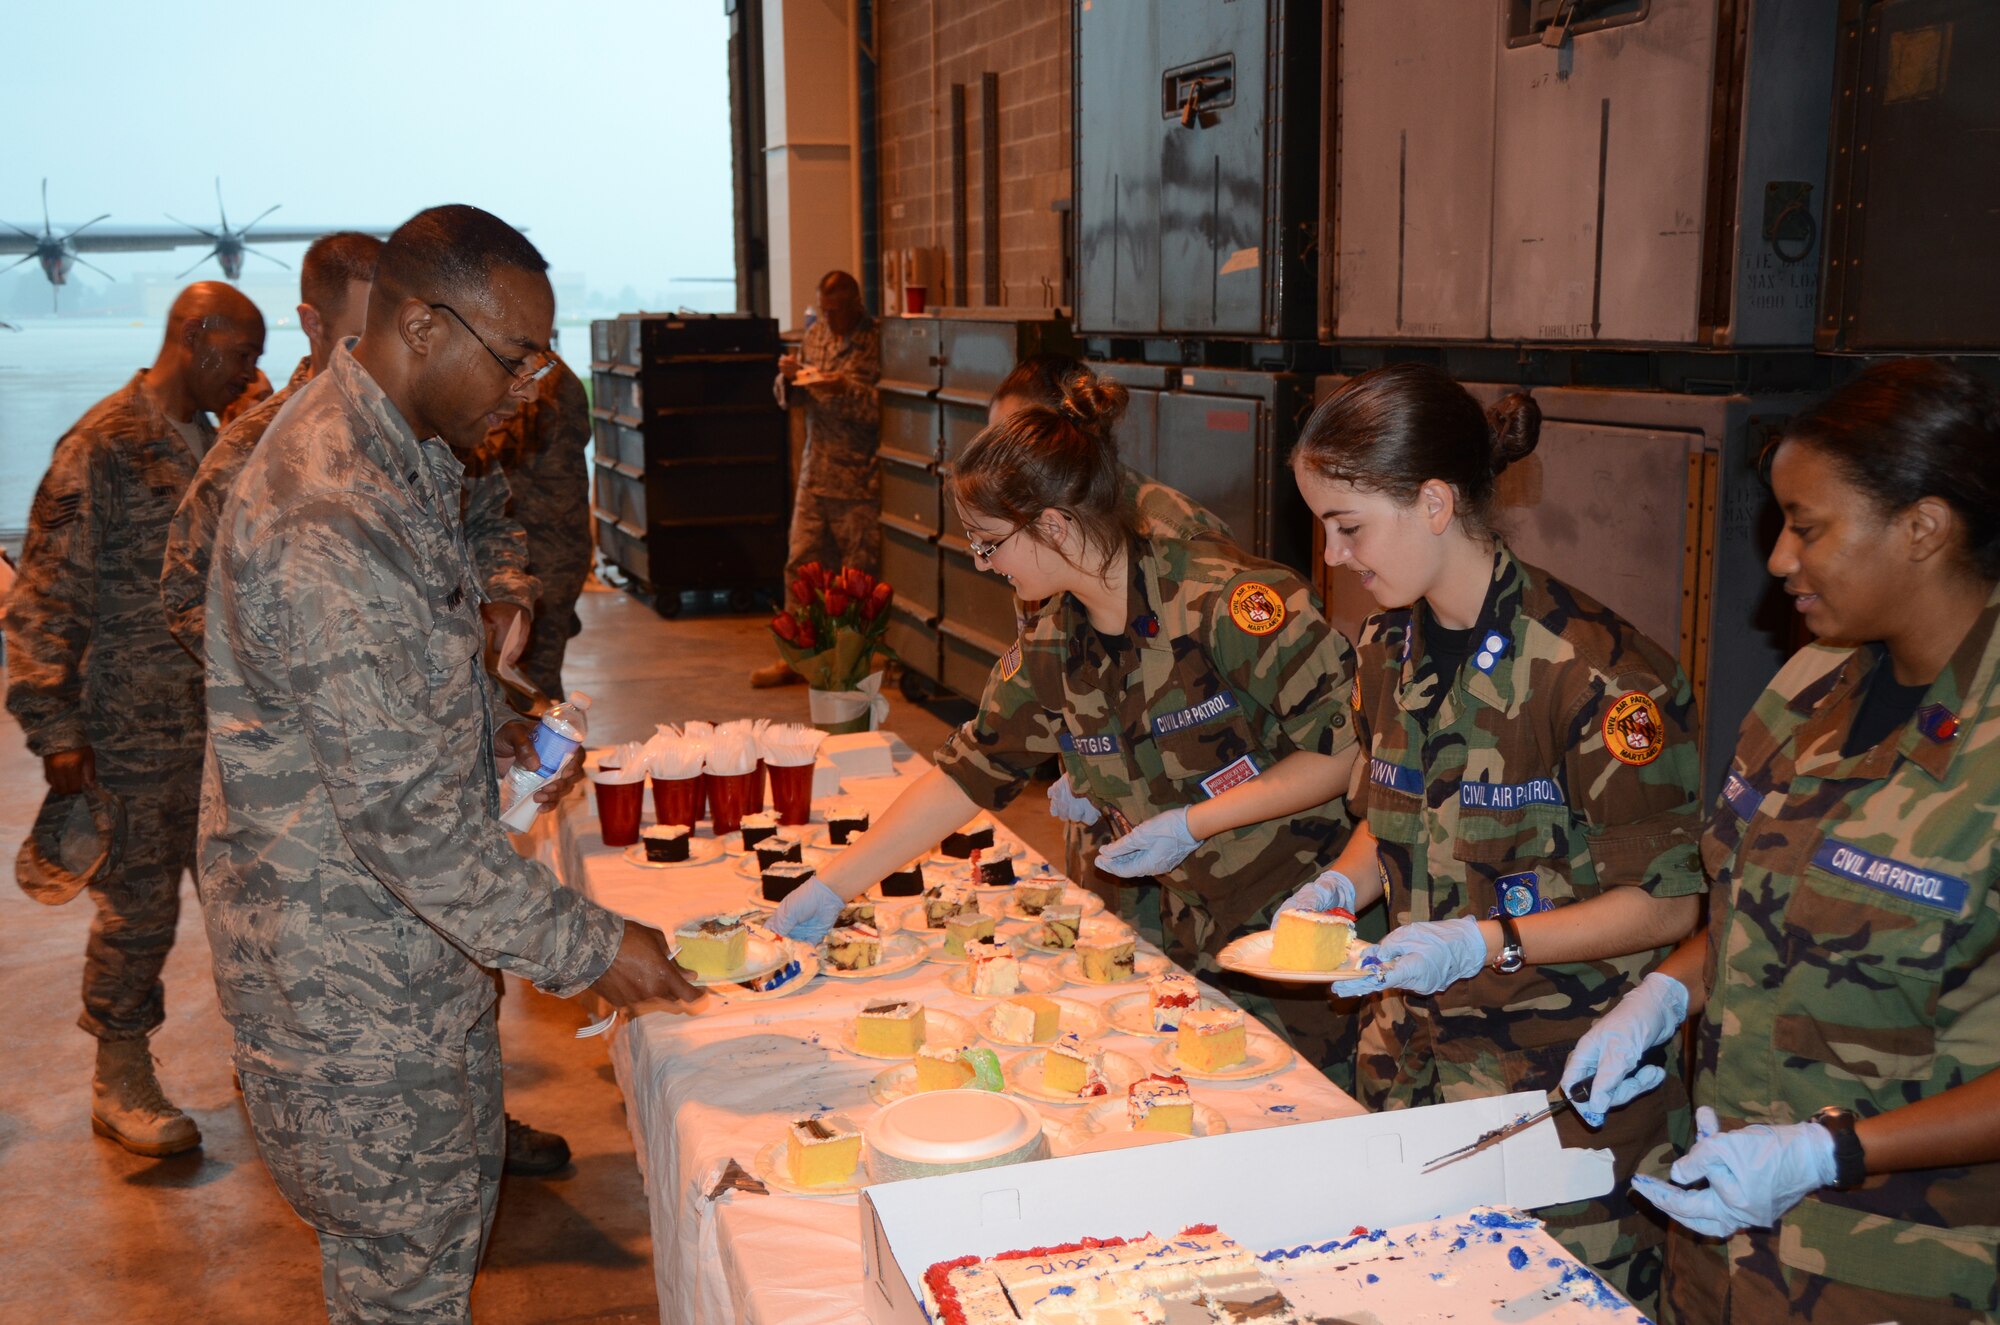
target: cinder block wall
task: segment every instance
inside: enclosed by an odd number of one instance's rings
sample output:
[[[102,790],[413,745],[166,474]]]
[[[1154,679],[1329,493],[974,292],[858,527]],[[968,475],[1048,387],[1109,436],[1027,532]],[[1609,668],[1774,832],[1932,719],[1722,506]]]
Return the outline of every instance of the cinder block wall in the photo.
[[[1070,5],[1067,0],[881,0],[877,16],[880,241],[885,249],[932,246],[950,266],[953,247],[951,181],[951,85],[966,85],[967,272],[948,274],[948,290],[964,289],[966,304],[983,305],[984,255],[996,238],[983,232],[981,73],[998,74],[1001,286],[1003,306],[1027,311],[1061,300],[1063,214],[1051,211],[1051,202],[1071,197],[1071,122]]]

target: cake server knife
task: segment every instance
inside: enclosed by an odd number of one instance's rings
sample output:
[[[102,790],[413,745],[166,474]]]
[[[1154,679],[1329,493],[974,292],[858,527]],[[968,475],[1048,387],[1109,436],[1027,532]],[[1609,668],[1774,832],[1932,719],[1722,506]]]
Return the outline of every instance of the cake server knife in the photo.
[[[1547,1107],[1481,1134],[1472,1143],[1430,1160],[1422,1171],[1427,1173],[1485,1150],[1580,1102],[1590,1099],[1590,1089],[1587,1083],[1578,1082],[1572,1089],[1570,1096],[1566,1097],[1556,1088],[1547,1093]]]

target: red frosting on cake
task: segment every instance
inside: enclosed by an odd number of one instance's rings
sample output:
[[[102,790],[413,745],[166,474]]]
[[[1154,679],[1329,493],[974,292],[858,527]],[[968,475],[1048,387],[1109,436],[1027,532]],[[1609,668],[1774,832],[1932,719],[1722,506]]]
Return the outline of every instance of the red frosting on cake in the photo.
[[[981,1263],[981,1257],[967,1256],[931,1265],[924,1273],[923,1279],[937,1305],[942,1325],[966,1325],[966,1319],[955,1290],[948,1281],[952,1271]],[[983,1259],[993,1261],[1041,1258],[1082,1251],[1127,1245],[1129,1239],[1115,1237],[1102,1239],[1088,1237],[1072,1243],[1001,1252]],[[1219,1231],[1215,1224],[1200,1224],[1183,1228],[1181,1237],[1208,1235]],[[1362,1228],[1356,1228],[1356,1234],[1367,1232]]]

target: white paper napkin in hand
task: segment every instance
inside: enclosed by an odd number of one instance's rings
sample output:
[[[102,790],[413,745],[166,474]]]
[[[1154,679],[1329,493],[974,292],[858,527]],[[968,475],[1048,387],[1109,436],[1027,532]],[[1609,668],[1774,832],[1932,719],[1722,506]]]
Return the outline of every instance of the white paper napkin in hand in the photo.
[[[760,743],[761,756],[767,764],[782,766],[799,766],[814,763],[821,743],[827,735],[823,730],[803,724],[772,724],[763,731]]]

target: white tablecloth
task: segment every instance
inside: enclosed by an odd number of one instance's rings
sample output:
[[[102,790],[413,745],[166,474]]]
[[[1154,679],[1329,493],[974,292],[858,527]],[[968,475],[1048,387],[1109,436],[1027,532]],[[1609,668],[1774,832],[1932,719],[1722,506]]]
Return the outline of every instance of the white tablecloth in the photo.
[[[611,1055],[646,1181],[661,1319],[671,1325],[848,1323],[862,1320],[860,1228],[856,1197],[813,1198],[731,1192],[712,1202],[705,1195],[731,1157],[747,1168],[793,1115],[834,1108],[861,1122],[873,1113],[869,1082],[892,1064],[844,1052],[837,1039],[861,1005],[893,994],[972,1018],[986,1005],[945,988],[949,967],[927,963],[903,973],[866,981],[819,979],[788,998],[703,1007],[697,1014],[650,1013],[613,1031]],[[631,865],[600,843],[594,802],[586,793],[540,821],[528,842],[563,881],[617,912],[668,930],[685,920],[745,906],[754,884],[734,871],[735,859],[687,869],[649,870]],[[1221,1113],[1235,1131],[1357,1114],[1361,1107],[1310,1065],[1297,1061],[1271,1077],[1237,1084],[1195,1082],[1196,1097]],[[895,777],[845,782],[843,795],[878,814],[929,763],[898,742]],[[1113,1033],[1105,1043],[1145,1063],[1159,1041]],[[1067,987],[1061,996],[1100,1004],[1131,989]],[[1046,1117],[1073,1118],[1078,1109],[1041,1104]]]

